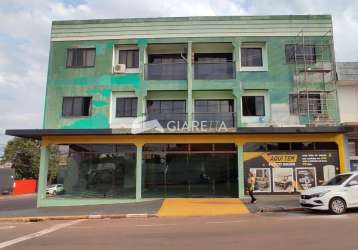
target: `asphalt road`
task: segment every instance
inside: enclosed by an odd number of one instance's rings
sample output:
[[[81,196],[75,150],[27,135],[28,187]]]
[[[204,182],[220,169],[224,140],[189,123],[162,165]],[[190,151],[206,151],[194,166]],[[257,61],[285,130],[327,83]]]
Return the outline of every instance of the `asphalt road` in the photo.
[[[8,195],[0,196],[0,212],[3,211],[19,210],[24,209],[35,209],[36,207],[36,194],[27,194],[29,195],[10,196]]]
[[[145,219],[136,218],[111,220],[57,221],[30,223],[0,223],[0,249],[13,249],[22,250],[35,249],[39,250],[44,249],[82,249],[86,250],[97,249],[126,249],[130,250],[143,249],[213,249],[217,250],[244,249],[286,250],[299,249],[312,249],[319,250],[358,249],[357,231],[358,227],[358,212],[353,212],[340,216],[330,215],[322,213],[276,213],[252,214],[237,216],[215,217],[156,218]]]

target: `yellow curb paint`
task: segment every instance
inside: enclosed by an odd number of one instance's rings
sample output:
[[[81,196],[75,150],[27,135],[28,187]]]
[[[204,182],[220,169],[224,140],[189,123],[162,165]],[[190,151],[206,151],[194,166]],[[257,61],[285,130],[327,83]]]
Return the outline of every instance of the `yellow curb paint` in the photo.
[[[248,214],[249,211],[245,205],[240,199],[234,198],[183,198],[169,198],[165,199],[157,215],[160,217],[179,216],[210,216],[227,215],[244,214]]]

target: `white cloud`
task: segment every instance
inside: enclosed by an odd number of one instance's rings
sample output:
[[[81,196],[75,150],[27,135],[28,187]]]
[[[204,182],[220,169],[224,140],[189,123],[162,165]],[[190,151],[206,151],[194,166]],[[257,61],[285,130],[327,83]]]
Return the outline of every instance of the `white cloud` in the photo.
[[[277,14],[332,14],[334,19],[336,57],[338,61],[351,60],[358,60],[358,48],[356,44],[358,36],[358,2],[353,0],[340,1],[336,0],[318,0],[313,2],[309,0],[197,0],[97,0],[86,1],[82,0],[34,0],[30,1],[16,0],[1,0],[0,5],[0,123],[0,144],[5,141],[2,131],[6,128],[20,128],[41,127],[42,121],[42,115],[47,69],[50,26],[52,20],[74,19],[109,18],[142,17],[176,16],[205,15],[248,15]]]

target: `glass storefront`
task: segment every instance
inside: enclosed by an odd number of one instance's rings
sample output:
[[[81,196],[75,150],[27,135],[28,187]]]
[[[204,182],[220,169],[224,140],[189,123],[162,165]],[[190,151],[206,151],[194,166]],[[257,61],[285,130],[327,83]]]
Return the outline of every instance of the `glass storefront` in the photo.
[[[145,144],[143,150],[143,176],[142,195],[144,198],[155,197],[238,197],[237,174],[237,156],[236,149],[234,144]]]
[[[97,144],[72,144],[68,145],[59,145],[59,165],[53,170],[49,165],[49,171],[56,171],[57,178],[48,183],[46,194],[50,197],[89,198],[135,198],[136,180],[136,146],[127,144],[107,144],[103,145]]]

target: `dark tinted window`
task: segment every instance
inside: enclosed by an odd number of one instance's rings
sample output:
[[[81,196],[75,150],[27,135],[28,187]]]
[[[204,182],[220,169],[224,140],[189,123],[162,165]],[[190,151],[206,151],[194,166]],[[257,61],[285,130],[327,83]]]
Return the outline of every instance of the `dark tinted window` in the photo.
[[[119,63],[121,64],[125,64],[126,66],[126,68],[138,68],[139,66],[139,50],[120,50],[119,53]]]
[[[189,145],[187,144],[166,144],[166,151],[183,151],[187,152],[189,149]]]
[[[338,175],[333,178],[324,184],[322,185],[327,186],[332,186],[339,185],[343,184],[346,180],[352,176],[351,174],[345,174],[341,175]]]
[[[243,116],[265,116],[265,109],[264,96],[243,96],[242,98],[242,102]]]
[[[90,115],[91,103],[91,97],[64,97],[63,100],[62,110],[62,114],[64,117],[79,116],[88,116]]]
[[[315,143],[315,149],[318,150],[337,150],[338,148],[337,144],[334,142],[319,142]]]
[[[185,59],[186,55],[184,54],[151,54],[153,55],[149,55],[148,58],[149,63],[158,64],[164,64],[181,63],[186,63],[186,61]]]
[[[135,97],[132,97],[128,98],[117,98],[116,101],[116,117],[136,117],[137,115],[137,98]]]
[[[290,150],[290,143],[268,143],[267,146],[268,151],[279,150]]]
[[[214,144],[214,151],[218,152],[219,151],[230,151],[234,152],[235,151],[236,153],[236,145],[234,144],[218,143],[220,144]]]
[[[148,113],[185,113],[186,111],[186,101],[184,100],[148,100],[147,103],[147,109]]]
[[[263,65],[262,52],[262,48],[241,48],[241,66],[246,67],[262,67]]]
[[[316,49],[314,45],[305,45],[289,44],[285,46],[286,63],[293,63],[302,64],[307,63],[312,64],[316,63]]]
[[[200,113],[212,113],[229,112],[233,112],[234,110],[234,101],[229,99],[227,100],[196,100],[195,103],[195,112]]]
[[[194,56],[195,62],[208,63],[217,63],[232,62],[232,53],[196,53]]]
[[[260,152],[267,151],[267,144],[263,143],[248,143],[244,144],[243,148],[244,152]]]
[[[190,144],[190,147],[191,151],[213,151],[213,144]]]
[[[66,66],[69,67],[93,67],[95,64],[95,48],[74,48],[72,49],[68,49],[67,52],[67,59]]]

